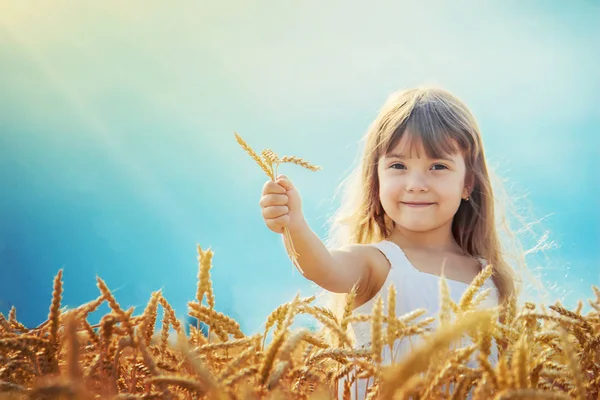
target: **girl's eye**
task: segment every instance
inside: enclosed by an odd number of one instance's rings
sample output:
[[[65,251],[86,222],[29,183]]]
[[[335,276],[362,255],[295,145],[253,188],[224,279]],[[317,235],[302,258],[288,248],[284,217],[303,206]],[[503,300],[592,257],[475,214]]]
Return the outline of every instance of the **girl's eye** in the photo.
[[[397,169],[404,169],[406,168],[403,164],[397,163],[395,163],[391,165],[390,168]]]
[[[447,167],[445,165],[441,164],[436,164],[432,166],[432,169],[440,170],[447,169]]]

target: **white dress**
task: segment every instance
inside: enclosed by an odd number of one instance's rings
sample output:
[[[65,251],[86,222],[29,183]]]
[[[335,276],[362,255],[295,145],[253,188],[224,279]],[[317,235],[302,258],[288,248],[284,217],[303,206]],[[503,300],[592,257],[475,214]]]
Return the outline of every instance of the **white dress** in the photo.
[[[395,314],[400,316],[420,308],[427,310],[425,314],[412,322],[420,321],[425,318],[438,315],[440,300],[439,291],[440,277],[417,270],[410,262],[401,248],[393,242],[385,240],[371,245],[377,248],[386,256],[391,266],[387,277],[380,291],[370,300],[354,310],[352,315],[365,314],[371,314],[377,298],[381,295],[383,302],[383,314],[387,315],[387,298],[390,285],[394,285],[396,292]],[[371,343],[371,322],[363,322],[350,324],[356,338],[355,348],[369,347]],[[413,347],[422,340],[419,336],[411,336],[401,340],[397,340],[394,345],[394,362],[398,363]],[[480,291],[491,288],[491,294],[479,305],[479,309],[498,306],[498,292],[491,278],[485,281]],[[373,384],[373,379],[359,379],[351,385],[352,399],[366,399],[366,388]],[[464,291],[469,285],[463,282],[446,279],[452,300],[458,303]],[[389,346],[384,346],[382,354],[382,364],[390,364],[392,360]],[[494,365],[497,361],[497,346],[494,339],[489,360]],[[338,398],[342,399],[345,378],[341,378],[338,387]],[[472,368],[476,367],[475,352],[466,366]],[[472,342],[467,338],[463,338],[460,344],[462,348]],[[427,326],[435,329],[440,321],[436,318],[435,322]],[[479,259],[483,267],[486,261]]]

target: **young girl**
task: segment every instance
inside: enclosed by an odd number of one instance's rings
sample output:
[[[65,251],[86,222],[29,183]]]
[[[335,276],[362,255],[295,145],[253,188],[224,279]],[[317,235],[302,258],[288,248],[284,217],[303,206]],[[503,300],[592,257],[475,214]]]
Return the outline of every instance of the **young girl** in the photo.
[[[503,257],[498,234],[495,227],[494,200],[480,132],[472,114],[460,100],[446,91],[434,88],[416,88],[395,93],[390,97],[369,129],[365,138],[366,145],[356,177],[334,220],[327,247],[311,230],[302,214],[300,194],[289,179],[281,174],[276,181],[265,183],[260,203],[266,224],[273,232],[282,233],[284,225],[288,227],[305,277],[330,292],[345,295],[357,283],[354,314],[370,314],[378,296],[387,302],[387,291],[392,284],[396,290],[395,315],[402,315],[418,308],[425,308],[431,316],[437,314],[439,306],[439,280],[442,272],[448,282],[451,298],[457,302],[469,284],[487,263],[493,265],[493,276],[481,289],[491,288],[492,292],[483,306],[492,307],[506,302],[515,290],[513,271]],[[370,339],[370,323],[352,325],[357,347],[368,346]],[[383,362],[397,361],[410,350],[410,342],[403,340],[395,346],[393,353],[384,351]],[[368,382],[360,381],[357,386],[353,385],[353,398],[364,398]],[[494,345],[492,357],[496,358],[497,350]]]

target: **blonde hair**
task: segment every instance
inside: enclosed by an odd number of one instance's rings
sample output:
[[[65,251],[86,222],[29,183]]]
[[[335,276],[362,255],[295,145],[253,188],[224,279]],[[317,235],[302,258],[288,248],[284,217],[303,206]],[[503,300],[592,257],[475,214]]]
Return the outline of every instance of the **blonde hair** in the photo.
[[[509,264],[500,239],[500,228],[504,229],[507,239],[515,239],[502,215],[497,215],[490,173],[487,165],[480,131],[475,118],[463,102],[447,91],[437,88],[420,87],[392,93],[363,138],[365,144],[360,164],[343,184],[344,192],[340,207],[330,220],[331,225],[326,243],[327,247],[335,248],[350,244],[367,244],[387,239],[395,224],[384,211],[379,199],[378,160],[388,152],[406,135],[410,145],[421,144],[429,157],[438,158],[460,151],[464,157],[467,173],[472,182],[469,202],[462,202],[453,219],[452,233],[457,243],[467,255],[485,258],[493,267],[492,279],[498,290],[500,303],[504,304],[515,297],[517,276]],[[329,294],[333,299],[330,305],[332,311],[339,313],[346,295]],[[518,256],[514,260],[524,267],[524,260]]]

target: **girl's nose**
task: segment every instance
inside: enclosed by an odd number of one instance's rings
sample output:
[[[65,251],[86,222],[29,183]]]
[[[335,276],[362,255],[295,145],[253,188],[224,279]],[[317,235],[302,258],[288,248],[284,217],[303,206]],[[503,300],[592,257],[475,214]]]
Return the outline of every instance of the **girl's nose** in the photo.
[[[422,192],[428,190],[428,186],[425,178],[422,173],[414,172],[408,176],[407,175],[406,190],[410,192]]]

